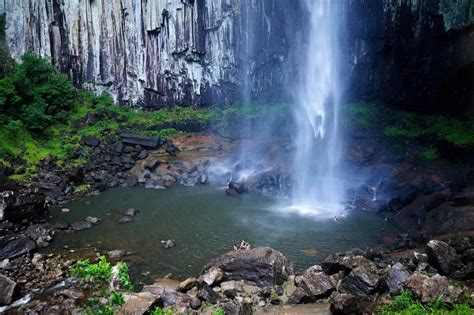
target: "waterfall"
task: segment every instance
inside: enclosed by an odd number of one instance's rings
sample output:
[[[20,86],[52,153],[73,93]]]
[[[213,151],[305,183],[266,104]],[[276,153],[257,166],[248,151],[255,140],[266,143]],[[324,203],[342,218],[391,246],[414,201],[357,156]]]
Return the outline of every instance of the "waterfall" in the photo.
[[[300,75],[298,87],[295,96],[296,105],[294,112],[296,127],[296,133],[295,138],[296,148],[293,161],[294,173],[293,177],[292,208],[302,213],[312,215],[333,215],[339,213],[342,199],[343,189],[339,180],[340,140],[338,136],[338,109],[340,98],[341,85],[338,75],[338,25],[342,24],[340,11],[341,1],[323,0],[306,0],[310,15],[310,23],[307,46],[303,47],[304,57],[300,66]]]

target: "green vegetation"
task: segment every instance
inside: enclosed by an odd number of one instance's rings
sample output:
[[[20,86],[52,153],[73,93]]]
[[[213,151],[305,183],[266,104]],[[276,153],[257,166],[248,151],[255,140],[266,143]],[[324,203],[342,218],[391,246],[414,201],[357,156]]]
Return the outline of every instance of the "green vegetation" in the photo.
[[[155,307],[150,313],[150,315],[170,315],[179,314],[179,312],[175,309],[177,308],[172,307],[164,309],[160,307]]]
[[[438,299],[425,305],[416,300],[412,291],[407,290],[395,297],[393,302],[385,305],[378,311],[379,315],[411,314],[416,315],[425,315],[429,314],[438,315],[446,315],[450,314],[455,315],[468,315],[473,314],[474,310],[468,303],[456,304],[449,308]]]
[[[20,167],[16,166],[12,179],[28,181],[36,175],[36,164],[53,156],[58,166],[69,168],[84,165],[92,149],[80,145],[82,139],[91,136],[101,140],[114,137],[117,131],[128,130],[148,135],[164,137],[179,135],[188,124],[199,125],[201,130],[211,126],[217,130],[227,131],[231,126],[238,128],[245,119],[264,119],[270,115],[284,119],[289,109],[288,105],[282,104],[267,106],[255,103],[248,104],[236,103],[231,106],[220,108],[208,108],[200,109],[176,106],[168,109],[146,112],[128,107],[115,106],[112,97],[107,93],[97,96],[88,91],[74,88],[68,78],[60,73],[45,59],[27,53],[22,59],[22,63],[16,64],[0,78],[0,152],[0,166],[11,166],[9,161],[13,158],[20,158],[24,161]]]
[[[96,314],[113,315],[117,308],[125,303],[122,293],[114,289],[111,289],[109,283],[112,281],[116,281],[121,290],[132,291],[133,287],[130,280],[128,272],[128,267],[125,263],[119,262],[114,268],[102,255],[97,263],[91,263],[88,259],[78,261],[72,270],[71,274],[84,280],[93,287],[93,295],[87,302],[85,310],[85,314]]]
[[[430,161],[438,158],[440,154],[440,147],[444,147],[445,150],[450,148],[458,150],[470,151],[474,150],[474,119],[470,119],[462,121],[455,118],[438,115],[427,115],[404,111],[386,107],[379,104],[360,103],[358,104],[350,104],[343,106],[342,115],[343,123],[349,127],[354,127],[369,131],[375,136],[381,136],[400,141],[405,144],[410,144],[418,147],[419,157],[425,160]]]

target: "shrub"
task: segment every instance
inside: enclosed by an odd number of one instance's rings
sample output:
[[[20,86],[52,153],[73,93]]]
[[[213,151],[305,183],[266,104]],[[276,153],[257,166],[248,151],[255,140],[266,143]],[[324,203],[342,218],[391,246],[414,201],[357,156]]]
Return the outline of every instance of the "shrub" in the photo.
[[[406,290],[399,295],[395,297],[393,302],[388,303],[378,310],[379,315],[411,314],[416,315],[425,315],[427,314],[446,315],[450,314],[455,315],[468,315],[473,314],[474,309],[471,308],[468,303],[456,304],[450,308],[441,302],[439,298],[425,305],[419,302],[415,297],[412,291]]]
[[[9,75],[0,80],[0,123],[5,124],[10,120],[20,120],[29,131],[40,136],[44,136],[45,132],[51,125],[65,122],[69,111],[73,108],[75,101],[75,90],[72,84],[65,75],[59,74],[55,68],[46,60],[31,54],[25,54],[22,58],[22,63],[15,65],[11,75]]]
[[[90,315],[95,314],[113,315],[118,307],[119,307],[125,303],[122,293],[110,288],[109,284],[114,273],[114,268],[117,268],[116,278],[122,288],[128,291],[134,290],[130,280],[128,272],[128,266],[122,262],[117,263],[116,267],[112,268],[111,264],[102,255],[97,263],[91,263],[88,259],[78,261],[72,271],[72,275],[77,276],[93,286],[94,291],[92,296],[86,304],[85,313]]]

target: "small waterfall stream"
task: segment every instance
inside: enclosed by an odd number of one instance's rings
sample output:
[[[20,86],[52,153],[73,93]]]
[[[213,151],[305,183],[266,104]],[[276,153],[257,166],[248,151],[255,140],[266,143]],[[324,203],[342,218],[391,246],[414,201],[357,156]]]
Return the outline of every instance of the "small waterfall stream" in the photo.
[[[308,32],[309,39],[307,45],[303,48],[305,56],[300,67],[301,71],[299,84],[296,94],[296,104],[294,112],[296,127],[296,150],[293,161],[294,170],[293,181],[292,208],[300,213],[319,216],[339,214],[343,190],[338,180],[340,147],[341,141],[338,135],[338,106],[340,99],[341,84],[338,75],[338,27],[341,23],[340,5],[339,1],[323,0],[307,0],[306,4],[310,13],[310,28]]]

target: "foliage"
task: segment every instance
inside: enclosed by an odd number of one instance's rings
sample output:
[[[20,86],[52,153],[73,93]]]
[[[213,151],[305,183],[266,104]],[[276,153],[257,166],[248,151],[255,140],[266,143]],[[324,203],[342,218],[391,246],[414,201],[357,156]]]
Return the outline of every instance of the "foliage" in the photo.
[[[215,315],[225,315],[225,314],[224,310],[219,308],[220,309],[217,309],[211,312],[213,313],[210,314]]]
[[[406,144],[411,144],[420,147],[419,156],[423,159],[429,161],[437,159],[440,155],[439,148],[443,146],[469,151],[474,149],[474,119],[461,120],[451,117],[440,115],[428,115],[404,111],[386,107],[380,104],[370,103],[359,103],[342,106],[342,119],[344,124],[348,127],[357,128],[370,131],[375,136],[401,140]]]
[[[171,315],[176,314],[178,313],[176,309],[171,307],[171,308],[164,309],[160,307],[155,307],[150,313],[150,315]]]
[[[412,291],[406,290],[394,298],[394,301],[383,306],[378,312],[379,315],[411,314],[416,315],[423,315],[427,314],[440,315],[450,314],[457,315],[464,315],[473,314],[474,309],[470,307],[468,303],[456,304],[450,308],[441,302],[439,298],[431,302],[424,305],[417,300],[416,299]]]
[[[65,75],[59,74],[51,64],[44,59],[30,54],[25,54],[22,58],[22,63],[15,65],[11,74],[6,76],[0,80],[0,124],[6,125],[13,121],[18,125],[22,123],[27,130],[38,136],[43,136],[45,131],[52,125],[65,121],[68,112],[72,109],[75,102],[75,90],[71,83]]]
[[[133,286],[130,280],[128,272],[128,266],[122,262],[117,263],[116,267],[112,267],[110,263],[102,255],[97,263],[92,263],[88,260],[79,260],[71,271],[72,275],[77,276],[93,286],[94,290],[93,296],[87,301],[85,312],[87,314],[99,314],[112,315],[118,307],[119,307],[125,303],[122,293],[110,288],[109,283],[114,275],[114,269],[117,269],[116,278],[122,288],[128,291],[133,290]]]

